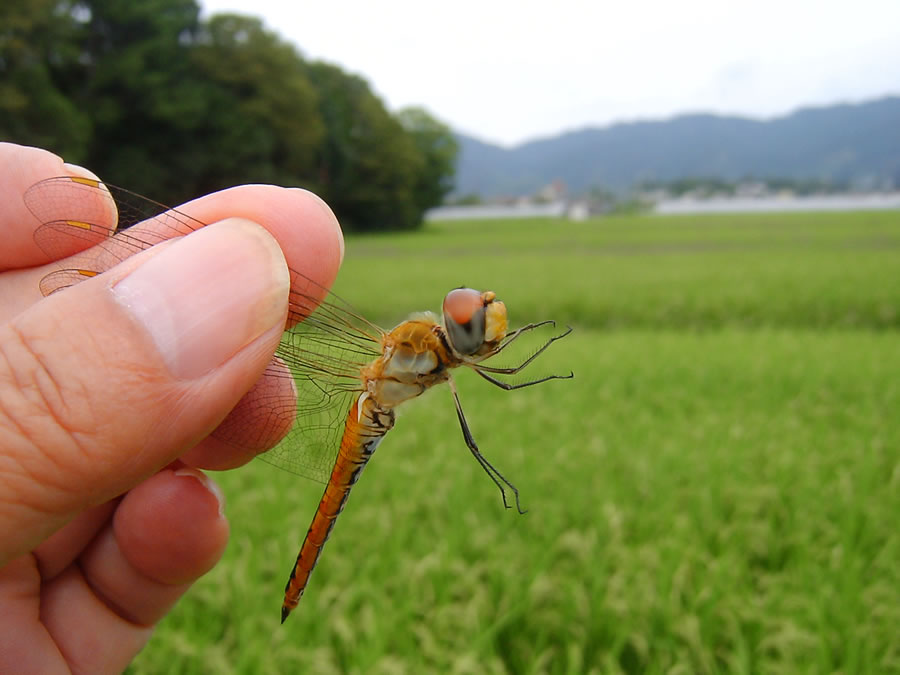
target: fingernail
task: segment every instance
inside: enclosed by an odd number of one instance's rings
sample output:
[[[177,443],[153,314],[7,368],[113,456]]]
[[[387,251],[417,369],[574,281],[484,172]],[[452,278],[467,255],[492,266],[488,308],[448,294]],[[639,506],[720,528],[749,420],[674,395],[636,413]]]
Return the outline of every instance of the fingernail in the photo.
[[[64,167],[69,174],[75,176],[85,178],[89,178],[100,181],[99,177],[91,171],[76,164],[68,163],[64,163]]]
[[[215,481],[202,471],[189,467],[180,467],[173,472],[177,476],[182,476],[191,477],[197,480],[216,500],[218,504],[218,513],[221,518],[224,514],[225,497],[221,488]]]
[[[247,220],[233,218],[201,229],[168,245],[113,287],[114,296],[150,334],[173,376],[188,379],[200,376],[223,364],[237,352],[269,330],[284,324],[290,280],[284,257],[276,241],[261,227]]]

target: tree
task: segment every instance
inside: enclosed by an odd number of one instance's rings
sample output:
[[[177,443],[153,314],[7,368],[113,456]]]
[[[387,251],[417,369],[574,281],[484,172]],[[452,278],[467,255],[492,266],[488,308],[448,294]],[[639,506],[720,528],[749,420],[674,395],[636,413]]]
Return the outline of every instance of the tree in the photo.
[[[327,130],[326,139],[319,156],[317,181],[321,195],[332,207],[345,227],[368,230],[409,229],[420,225],[422,214],[415,197],[416,176],[424,167],[424,160],[411,137],[370,90],[367,83],[359,77],[346,74],[338,67],[323,63],[313,63],[310,68],[311,78],[318,91],[320,113]]]
[[[55,0],[6,0],[0,7],[0,139],[49,148],[77,162],[84,160],[91,134],[89,112],[78,106],[58,83],[65,84],[71,71],[77,64],[78,52],[74,45],[74,36],[79,26],[68,11],[58,11],[59,2]]]
[[[410,107],[399,112],[398,119],[405,129],[411,136],[423,158],[424,165],[417,175],[415,190],[415,197],[418,209],[423,213],[428,209],[442,204],[446,195],[453,190],[457,156],[459,151],[459,145],[450,128],[430,115],[427,111],[420,107]]]
[[[81,25],[77,40],[82,71],[79,78],[68,83],[69,96],[82,108],[89,111],[93,124],[93,134],[87,156],[87,165],[111,182],[169,201],[175,201],[189,193],[193,181],[190,151],[192,133],[203,123],[205,113],[204,94],[191,75],[189,55],[200,26],[199,8],[193,0],[145,0],[139,3],[127,3],[120,0],[84,0],[73,7],[73,14]]]
[[[319,113],[317,93],[309,78],[307,64],[294,48],[263,28],[258,19],[229,14],[214,16],[209,20],[193,53],[193,61],[208,96],[206,121],[195,142],[207,168],[207,175],[197,187],[199,191],[207,191],[248,180],[288,185],[302,184],[314,188],[317,159],[326,130]]]
[[[92,168],[105,179],[170,204],[234,184],[252,182],[303,185],[320,193],[331,205],[344,226],[353,229],[409,229],[421,224],[424,210],[439,203],[451,186],[456,145],[447,128],[418,108],[393,117],[364,81],[331,65],[306,62],[298,51],[264,28],[259,19],[223,14],[202,22],[196,0],[143,0],[139,4],[112,0],[7,0],[0,11],[0,134],[11,140],[41,145]]]
[[[94,133],[85,162],[106,179],[170,203],[243,182],[266,182],[296,185],[314,177],[314,161],[323,131],[317,109],[314,90],[306,74],[306,64],[296,50],[265,30],[258,19],[222,14],[203,24],[195,0],[145,0],[141,3],[124,3],[117,0],[86,0],[80,4],[79,61],[86,65],[78,86],[69,94],[92,114]]]

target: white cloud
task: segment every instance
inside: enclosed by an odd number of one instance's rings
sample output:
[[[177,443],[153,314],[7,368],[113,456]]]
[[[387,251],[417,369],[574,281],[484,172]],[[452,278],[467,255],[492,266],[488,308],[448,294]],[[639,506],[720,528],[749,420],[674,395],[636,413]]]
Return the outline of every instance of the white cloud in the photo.
[[[661,117],[688,111],[707,110],[759,116],[779,114],[804,105],[875,97],[900,91],[900,3],[895,0],[818,1],[760,0],[749,2],[686,0],[679,2],[600,2],[561,0],[555,3],[515,0],[458,0],[450,5],[407,0],[384,0],[380,2],[286,3],[279,0],[201,0],[207,11],[233,11],[261,16],[269,27],[297,45],[308,57],[325,59],[364,76],[392,109],[417,103],[459,129],[488,140],[511,143],[589,124],[603,124],[622,119]]]

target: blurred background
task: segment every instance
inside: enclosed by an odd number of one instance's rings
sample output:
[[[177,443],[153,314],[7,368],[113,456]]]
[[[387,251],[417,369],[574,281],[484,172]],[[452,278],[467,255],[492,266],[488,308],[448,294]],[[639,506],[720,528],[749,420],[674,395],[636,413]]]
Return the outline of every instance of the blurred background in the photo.
[[[310,4],[239,0],[56,1],[9,0],[0,7],[0,139],[47,148],[117,184],[169,204],[246,181],[312,188],[332,205],[345,230],[348,251],[335,289],[367,316],[389,327],[413,311],[437,308],[446,289],[462,285],[493,289],[506,302],[514,325],[551,318],[576,330],[541,356],[536,374],[575,372],[575,379],[507,393],[460,374],[461,401],[481,450],[520,490],[528,515],[504,512],[497,491],[467,454],[448,392],[439,390],[410,403],[356,488],[300,605],[284,626],[278,624],[282,588],[321,494],[321,487],[260,463],[215,477],[225,486],[233,537],[224,561],[183,600],[131,668],[133,672],[531,673],[900,672],[900,541],[895,524],[900,496],[900,4],[888,1],[719,3],[463,2],[442,6],[396,0]]]

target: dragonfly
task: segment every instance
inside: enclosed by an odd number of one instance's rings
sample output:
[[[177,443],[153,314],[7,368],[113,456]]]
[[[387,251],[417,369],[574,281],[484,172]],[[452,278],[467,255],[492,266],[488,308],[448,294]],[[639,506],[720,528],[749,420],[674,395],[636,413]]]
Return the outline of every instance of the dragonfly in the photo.
[[[292,396],[259,396],[242,414],[220,426],[212,435],[236,444],[252,444],[246,433],[235,434],[235,424],[266,430],[287,428],[277,446],[257,456],[272,465],[327,485],[285,586],[281,623],[299,603],[325,544],[355,484],[385,435],[394,427],[396,407],[442,382],[449,384],[464,441],[476,461],[500,490],[504,508],[512,508],[507,492],[512,494],[517,511],[522,513],[518,489],[482,455],[466,420],[451,370],[465,366],[490,383],[505,390],[515,390],[552,380],[573,378],[573,373],[549,375],[515,383],[502,379],[520,373],[554,342],[571,334],[571,327],[542,341],[529,356],[510,368],[483,363],[500,353],[521,336],[541,327],[557,325],[551,320],[530,323],[510,332],[506,307],[493,292],[458,287],[445,295],[441,318],[429,312],[416,314],[387,331],[362,317],[352,306],[301,272],[292,268],[287,327],[264,377],[292,379]],[[124,189],[92,179],[68,176],[41,180],[26,191],[23,200],[41,224],[34,233],[36,244],[56,262],[58,269],[41,278],[40,291],[47,296],[105,272],[123,260],[172,237],[187,235],[206,224],[188,215]]]

